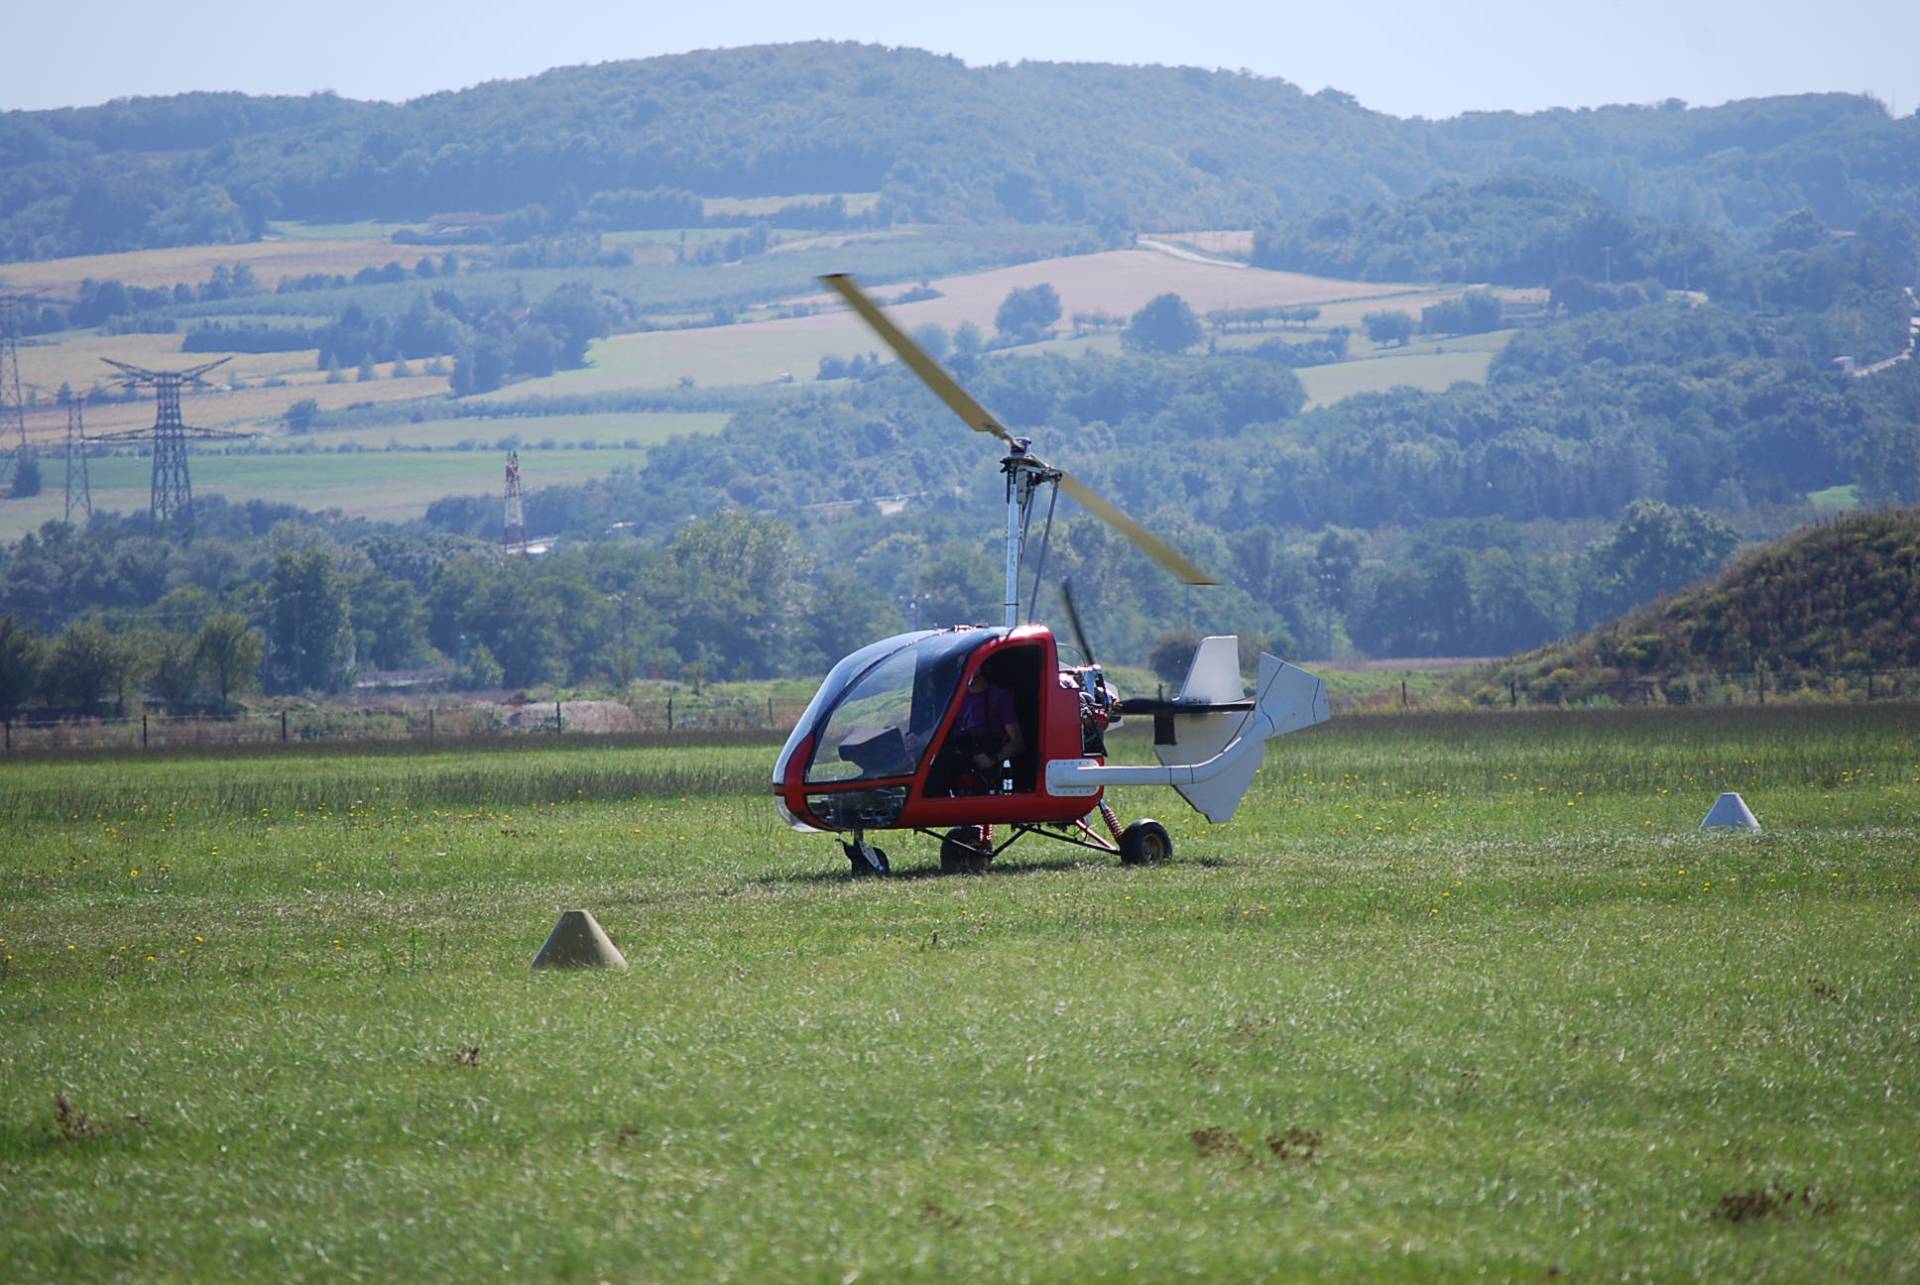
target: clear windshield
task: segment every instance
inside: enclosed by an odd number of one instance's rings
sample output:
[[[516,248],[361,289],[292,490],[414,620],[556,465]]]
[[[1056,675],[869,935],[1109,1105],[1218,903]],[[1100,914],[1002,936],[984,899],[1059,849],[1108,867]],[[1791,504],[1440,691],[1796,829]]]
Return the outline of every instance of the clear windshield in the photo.
[[[805,776],[808,783],[841,782],[911,775],[928,746],[955,693],[966,656],[1004,631],[985,629],[961,629],[906,637],[908,644],[884,653],[857,675],[844,676],[845,689],[827,697],[832,703]]]
[[[911,646],[917,641],[932,636],[932,630],[889,637],[870,644],[845,657],[832,668],[796,723],[774,767],[772,782],[776,787],[784,784],[791,758],[801,741],[812,732],[823,709],[844,690],[847,684],[884,656]]]

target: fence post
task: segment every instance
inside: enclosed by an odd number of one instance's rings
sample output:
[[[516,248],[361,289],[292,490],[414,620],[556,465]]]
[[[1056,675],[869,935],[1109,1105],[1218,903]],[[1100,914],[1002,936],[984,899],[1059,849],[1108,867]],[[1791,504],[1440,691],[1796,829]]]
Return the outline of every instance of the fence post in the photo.
[[[1763,668],[1756,667],[1755,673],[1758,704],[1765,706],[1765,672]]]
[[[428,739],[430,744],[433,743],[435,735],[435,718],[434,709],[430,706],[427,711],[428,715]]]
[[[671,732],[674,728],[674,696],[670,691],[667,706],[667,729]]]
[[[560,700],[556,698],[555,705],[555,729],[556,735],[561,733],[563,729],[562,705]]]
[[[1868,671],[1866,678],[1866,699],[1871,702],[1874,698],[1874,693],[1873,680],[1874,676],[1872,671]]]
[[[141,722],[141,746],[144,751],[148,746],[149,740],[148,717],[147,713],[143,711]]]
[[[288,726],[287,711],[283,709],[279,712],[280,726],[280,739],[284,744],[288,739]]]
[[[5,750],[10,753],[11,747],[11,720],[5,720],[4,725],[4,738]]]
[[[1517,707],[1517,680],[1511,677],[1509,678],[1510,707]]]
[[[772,729],[775,725],[774,708],[774,699],[769,695],[767,702],[767,721],[766,725],[768,729]]]

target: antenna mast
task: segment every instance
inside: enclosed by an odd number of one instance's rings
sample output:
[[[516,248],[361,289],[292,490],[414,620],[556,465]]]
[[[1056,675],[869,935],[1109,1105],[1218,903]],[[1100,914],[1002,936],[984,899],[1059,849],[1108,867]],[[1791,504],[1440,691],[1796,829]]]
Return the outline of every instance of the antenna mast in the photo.
[[[510,452],[505,472],[504,516],[502,540],[502,551],[505,556],[526,555],[528,541],[521,476],[516,449]]]

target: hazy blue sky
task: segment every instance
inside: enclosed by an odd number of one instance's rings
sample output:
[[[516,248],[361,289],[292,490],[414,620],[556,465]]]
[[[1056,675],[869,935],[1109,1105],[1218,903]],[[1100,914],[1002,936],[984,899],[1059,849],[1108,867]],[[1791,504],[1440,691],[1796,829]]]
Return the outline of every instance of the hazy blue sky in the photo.
[[[1472,109],[1594,105],[1680,97],[1698,105],[1772,94],[1832,90],[1872,92],[1908,115],[1920,101],[1920,1],[1882,0],[1836,5],[1760,0],[1483,0],[1479,3],[1213,3],[1048,3],[1031,0],[964,0],[936,5],[887,0],[734,0],[730,3],[624,3],[620,0],[333,0],[293,4],[280,0],[66,0],[10,0],[5,7],[0,108],[41,108],[197,88],[292,94],[327,88],[348,96],[397,100],[486,80],[527,76],[553,66],[651,56],[714,47],[833,37],[950,52],[973,64],[1029,59],[1240,67],[1315,89],[1328,85],[1353,93],[1367,106],[1398,115],[1445,116]]]

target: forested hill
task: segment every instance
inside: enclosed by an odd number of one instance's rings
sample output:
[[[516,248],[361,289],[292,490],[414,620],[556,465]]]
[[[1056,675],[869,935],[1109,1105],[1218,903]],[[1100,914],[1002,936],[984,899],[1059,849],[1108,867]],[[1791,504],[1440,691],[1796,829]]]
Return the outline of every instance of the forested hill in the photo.
[[[520,226],[618,225],[623,212],[676,208],[661,197],[880,193],[870,217],[888,221],[1014,220],[1132,228],[1267,225],[1344,199],[1360,206],[1522,166],[1581,183],[1629,214],[1761,229],[1789,210],[1808,208],[1832,226],[1849,227],[1874,206],[1920,205],[1920,117],[1894,121],[1870,98],[1831,94],[1755,100],[1696,110],[1679,105],[1464,115],[1441,123],[1384,116],[1331,89],[1310,95],[1284,80],[1203,69],[1036,63],[969,68],[954,58],[867,45],[815,43],[725,50],[573,68],[392,104],[208,94],[117,101],[101,107],[0,115],[0,260],[257,237],[270,219],[342,220],[542,209]]]
[[[1791,689],[1802,674],[1864,673],[1920,668],[1920,510],[1905,508],[1853,515],[1802,530],[1745,555],[1710,582],[1636,610],[1570,643],[1554,644],[1515,659],[1512,676],[1535,697],[1570,699],[1617,690],[1622,680],[1659,679],[1671,698],[1698,694],[1715,676],[1765,670],[1772,685]]]

